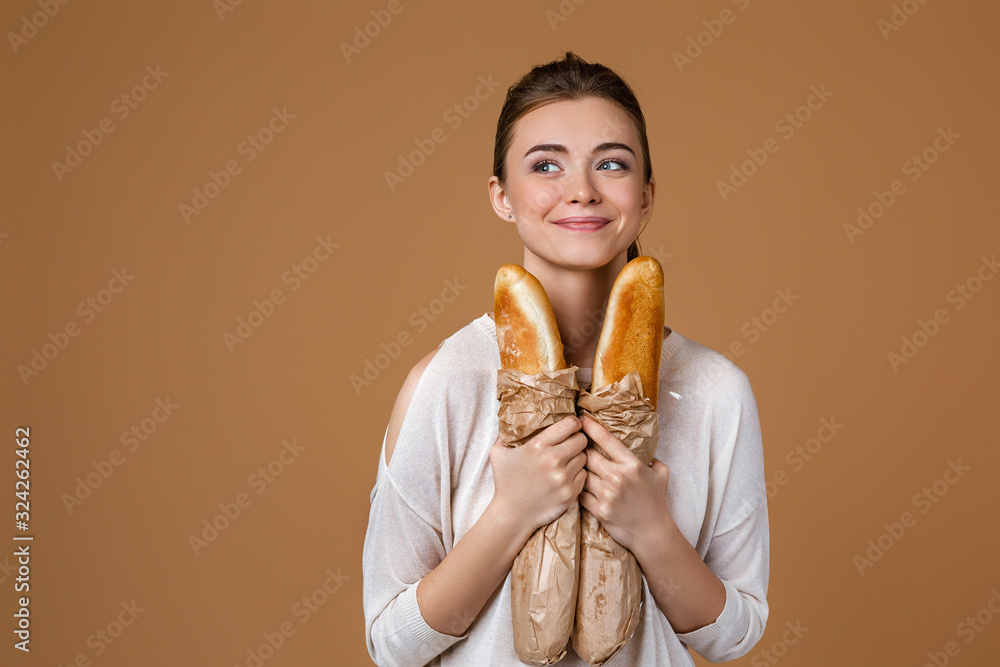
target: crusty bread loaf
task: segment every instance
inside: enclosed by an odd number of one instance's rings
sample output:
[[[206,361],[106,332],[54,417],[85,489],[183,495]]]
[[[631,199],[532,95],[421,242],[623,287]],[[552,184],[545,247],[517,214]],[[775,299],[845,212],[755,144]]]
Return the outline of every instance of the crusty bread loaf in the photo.
[[[641,569],[633,554],[614,540],[593,514],[581,507],[581,543],[580,576],[576,616],[572,644],[577,654],[590,665],[602,665],[613,657],[631,637],[639,622],[644,590]],[[620,381],[631,372],[639,372],[643,395],[656,407],[664,323],[662,268],[654,258],[638,257],[624,266],[613,286],[595,357],[591,392]],[[654,455],[652,450],[637,454],[645,465]]]
[[[663,289],[664,281],[662,267],[653,257],[640,256],[627,263],[616,279],[609,300],[595,358],[592,383],[594,389],[619,381],[631,372],[638,370],[644,395],[649,398],[653,406],[657,406],[660,358],[662,347],[664,323]]]
[[[553,664],[564,658],[573,627],[579,581],[580,531],[578,502],[574,502],[558,519],[536,530],[514,560],[511,570],[511,611],[515,652],[521,662],[540,666]],[[530,401],[518,409],[531,410],[534,406],[544,422],[557,420],[575,413],[576,380],[573,369],[567,367],[555,317],[546,293],[537,279],[522,267],[514,264],[504,264],[498,271],[495,284],[494,315],[502,367],[533,376],[546,372],[559,371],[572,376],[573,392],[563,408],[553,411],[542,403]]]
[[[537,279],[522,267],[515,264],[504,264],[498,269],[495,284],[494,314],[502,367],[517,370],[529,374],[566,368],[561,340],[554,314],[544,289]]]

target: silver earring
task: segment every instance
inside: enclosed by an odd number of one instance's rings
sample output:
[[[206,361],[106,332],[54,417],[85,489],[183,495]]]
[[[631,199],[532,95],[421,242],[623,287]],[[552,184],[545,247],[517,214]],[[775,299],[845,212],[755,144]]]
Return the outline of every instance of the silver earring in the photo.
[[[511,219],[512,216],[509,214],[508,215],[508,219]]]

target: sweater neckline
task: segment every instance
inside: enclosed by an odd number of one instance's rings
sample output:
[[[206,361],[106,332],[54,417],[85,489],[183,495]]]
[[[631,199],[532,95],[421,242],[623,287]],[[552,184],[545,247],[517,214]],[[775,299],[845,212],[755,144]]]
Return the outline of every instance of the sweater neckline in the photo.
[[[676,353],[683,343],[684,337],[665,324],[664,329],[664,337],[661,350],[661,368],[663,368],[666,361]],[[479,328],[495,342],[497,336],[495,323],[487,312],[480,317],[473,321]],[[592,378],[593,368],[579,367],[577,373],[578,380],[590,382]]]

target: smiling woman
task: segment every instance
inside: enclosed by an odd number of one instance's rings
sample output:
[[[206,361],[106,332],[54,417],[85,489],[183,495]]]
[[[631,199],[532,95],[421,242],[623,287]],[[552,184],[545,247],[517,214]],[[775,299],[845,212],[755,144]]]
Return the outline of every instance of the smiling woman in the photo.
[[[600,97],[588,96],[584,98],[523,105],[527,110],[516,122],[517,131],[501,132],[499,141],[508,143],[507,160],[498,164],[488,184],[494,210],[514,223],[525,246],[524,268],[546,283],[542,276],[554,276],[562,265],[581,269],[601,266],[617,275],[626,260],[638,255],[638,237],[642,225],[651,215],[655,185],[647,161],[648,147],[628,114],[616,103]],[[559,137],[559,141],[540,140],[545,137]]]
[[[511,629],[511,564],[534,532],[577,502],[596,517],[618,543],[630,549],[642,571],[643,603],[634,634],[614,655],[614,665],[693,665],[690,648],[712,663],[744,656],[762,636],[768,614],[769,539],[762,443],[756,401],[747,376],[722,355],[664,326],[657,392],[658,444],[651,466],[644,466],[615,436],[592,420],[566,417],[521,446],[508,449],[499,437],[497,372],[501,364],[491,303],[484,314],[446,339],[413,367],[399,392],[384,437],[363,554],[366,638],[370,656],[379,665],[518,665]],[[566,347],[565,362],[575,368],[580,389],[591,385],[600,331],[592,322],[603,319],[616,277],[640,252],[638,236],[651,217],[655,192],[645,120],[632,89],[615,71],[567,52],[564,58],[535,67],[509,89],[497,126],[492,174],[487,183],[490,205],[501,220],[514,226],[524,246],[522,264],[544,287],[560,332],[574,332],[574,345]],[[569,645],[559,664],[576,667],[587,664]],[[592,439],[611,457],[579,456]]]

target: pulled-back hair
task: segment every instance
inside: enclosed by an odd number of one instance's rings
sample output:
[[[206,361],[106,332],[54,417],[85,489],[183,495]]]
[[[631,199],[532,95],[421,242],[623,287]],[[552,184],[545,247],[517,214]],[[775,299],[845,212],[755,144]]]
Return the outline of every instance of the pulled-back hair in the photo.
[[[568,50],[563,59],[536,66],[508,89],[505,101],[498,119],[494,152],[493,173],[503,185],[506,179],[506,158],[512,139],[516,121],[531,111],[548,103],[565,100],[577,100],[587,97],[600,97],[616,104],[628,115],[638,134],[642,153],[644,183],[648,184],[652,175],[651,161],[644,117],[634,92],[622,77],[606,66],[586,61]],[[629,246],[627,259],[630,261],[641,254],[637,239]]]

